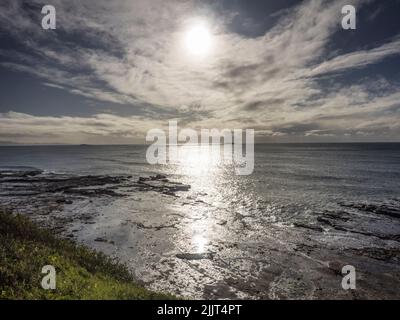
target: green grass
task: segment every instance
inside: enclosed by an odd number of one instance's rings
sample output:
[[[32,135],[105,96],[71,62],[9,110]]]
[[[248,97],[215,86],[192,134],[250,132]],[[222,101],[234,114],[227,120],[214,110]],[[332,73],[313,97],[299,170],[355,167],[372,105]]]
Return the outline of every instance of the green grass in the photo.
[[[151,299],[173,299],[173,296],[149,291],[135,284],[131,275],[125,266],[112,260],[103,254],[91,250],[85,247],[76,245],[72,241],[59,239],[52,234],[49,230],[41,229],[28,219],[19,215],[15,216],[0,211],[0,299],[7,299]],[[42,267],[46,265],[53,265],[56,270],[56,290],[44,290],[41,286],[42,279],[46,274],[41,273]]]

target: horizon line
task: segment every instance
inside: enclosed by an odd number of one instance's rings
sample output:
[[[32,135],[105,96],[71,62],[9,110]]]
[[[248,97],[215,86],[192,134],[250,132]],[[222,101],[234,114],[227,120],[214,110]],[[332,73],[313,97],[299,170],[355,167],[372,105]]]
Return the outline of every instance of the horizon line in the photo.
[[[141,143],[137,143],[105,144],[75,143],[77,144],[69,143],[6,143],[4,144],[0,143],[0,147],[37,146],[79,146],[83,147],[88,146],[148,146],[152,145],[151,143],[147,144]],[[313,144],[400,144],[400,141],[349,141],[345,142],[339,141],[337,142],[255,142],[254,145],[284,145],[282,144],[290,145]],[[181,144],[167,144],[167,146],[176,145],[176,146],[195,145],[199,144],[191,144],[183,143]],[[207,145],[225,145],[225,143],[210,143]]]

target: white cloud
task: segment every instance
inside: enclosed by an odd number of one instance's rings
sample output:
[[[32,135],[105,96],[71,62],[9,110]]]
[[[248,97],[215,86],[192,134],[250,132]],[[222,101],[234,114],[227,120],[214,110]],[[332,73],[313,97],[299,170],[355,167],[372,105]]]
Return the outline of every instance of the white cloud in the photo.
[[[308,75],[311,76],[316,76],[321,75],[332,72],[337,72],[346,70],[350,69],[361,68],[371,64],[374,64],[384,59],[393,55],[400,55],[400,38],[397,39],[378,47],[368,50],[354,52],[336,57],[328,61],[322,63],[313,69]]]
[[[19,52],[10,57],[10,52],[2,50],[0,55],[8,58],[0,65],[41,77],[49,85],[89,98],[108,102],[148,107],[149,114],[142,118],[124,118],[115,116],[95,115],[91,118],[51,118],[29,117],[22,121],[19,116],[1,115],[2,134],[14,132],[13,125],[27,135],[38,137],[52,131],[57,132],[57,138],[80,139],[89,135],[117,136],[130,130],[136,134],[143,134],[144,128],[161,126],[155,111],[161,108],[191,127],[255,127],[259,136],[279,137],[290,135],[290,129],[295,134],[307,136],[342,134],[355,131],[350,128],[346,130],[345,125],[357,126],[365,131],[372,127],[374,135],[379,125],[386,130],[398,130],[392,119],[400,120],[397,114],[386,115],[395,104],[399,93],[388,85],[383,85],[388,94],[382,97],[370,90],[371,82],[346,87],[324,88],[315,77],[368,66],[400,52],[400,39],[379,45],[375,48],[344,54],[326,60],[329,41],[340,26],[341,8],[347,1],[308,0],[281,15],[278,23],[261,37],[249,38],[229,31],[226,24],[232,16],[223,19],[197,8],[196,1],[129,0],[113,1],[59,1],[54,1],[58,16],[58,29],[69,35],[67,43],[56,33],[48,34],[25,15],[21,15],[21,1],[7,1],[7,6],[0,13],[1,26],[23,42],[29,52]],[[206,17],[212,28],[215,46],[209,57],[200,61],[182,51],[181,42],[187,21],[198,16]],[[352,1],[360,7],[367,1]],[[37,121],[47,123],[42,127],[36,126]]]
[[[26,114],[13,112],[0,114],[0,137],[21,143],[93,143],[120,143],[121,141],[125,143],[143,143],[143,135],[155,125],[161,127],[162,123],[153,122],[147,126],[144,118],[136,116],[123,117],[106,114],[100,114],[89,117],[70,117],[66,116],[54,117],[34,116]]]

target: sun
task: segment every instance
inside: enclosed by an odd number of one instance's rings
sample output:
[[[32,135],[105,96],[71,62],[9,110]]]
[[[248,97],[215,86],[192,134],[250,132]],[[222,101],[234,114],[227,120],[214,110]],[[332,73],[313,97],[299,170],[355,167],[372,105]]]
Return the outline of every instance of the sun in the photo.
[[[204,56],[208,54],[211,50],[212,44],[212,35],[210,30],[208,26],[204,23],[199,22],[195,24],[188,28],[185,34],[185,43],[188,53],[198,56]]]

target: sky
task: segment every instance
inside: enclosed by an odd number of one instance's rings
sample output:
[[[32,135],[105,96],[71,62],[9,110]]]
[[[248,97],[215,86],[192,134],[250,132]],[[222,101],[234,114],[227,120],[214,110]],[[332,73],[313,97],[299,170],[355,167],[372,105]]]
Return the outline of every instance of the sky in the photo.
[[[308,0],[304,1],[286,0],[275,1],[255,0],[94,0],[44,1],[2,0],[0,4],[0,144],[20,143],[27,144],[126,144],[144,143],[148,130],[159,128],[167,130],[168,120],[177,120],[179,128],[208,129],[255,129],[256,142],[400,142],[400,0]],[[342,7],[349,3],[357,8],[357,30],[342,29]],[[43,30],[41,9],[46,3],[56,7],[57,30]]]

